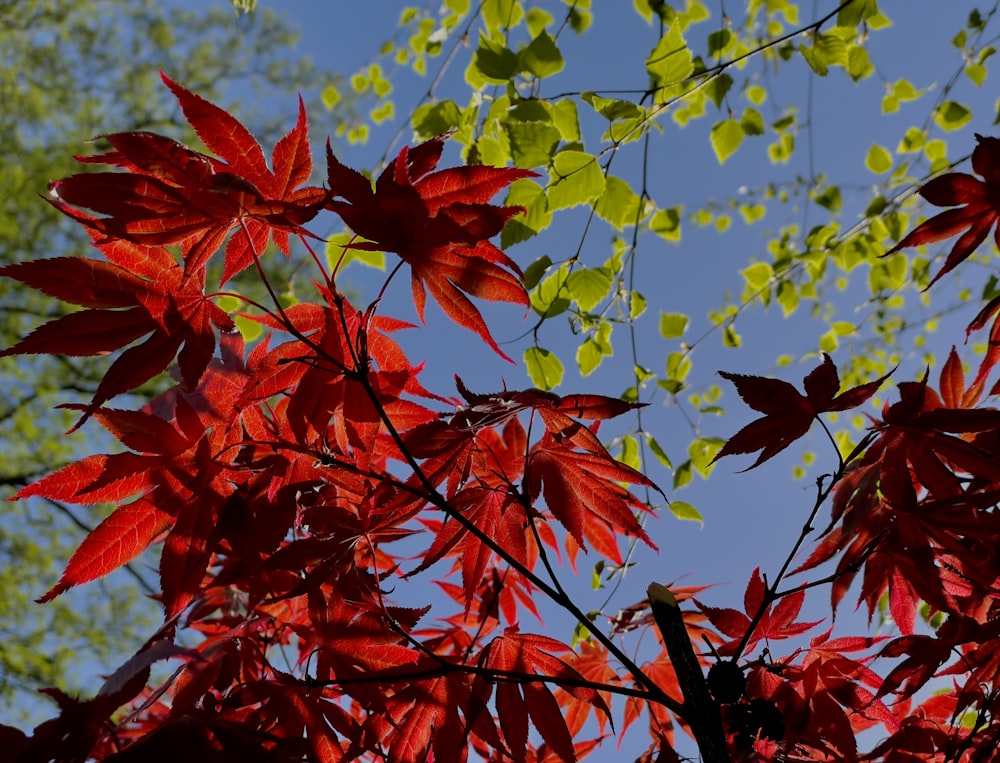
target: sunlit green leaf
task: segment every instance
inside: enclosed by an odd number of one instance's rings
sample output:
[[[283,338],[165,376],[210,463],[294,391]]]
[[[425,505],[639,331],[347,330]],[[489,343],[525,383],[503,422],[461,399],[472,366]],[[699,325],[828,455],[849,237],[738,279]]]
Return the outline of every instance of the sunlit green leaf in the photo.
[[[668,503],[668,507],[675,517],[682,520],[696,521],[702,525],[704,522],[703,517],[697,509],[692,505],[684,501],[672,500]]]
[[[478,71],[487,81],[498,84],[502,84],[513,78],[519,69],[519,62],[516,54],[500,42],[492,40],[485,35],[481,33],[478,47],[472,62]]]
[[[865,167],[875,174],[881,174],[888,171],[892,166],[892,155],[887,149],[880,145],[874,144],[869,150],[865,160]]]
[[[552,181],[548,191],[549,207],[554,210],[591,202],[602,194],[605,188],[605,178],[600,166],[593,155],[580,151],[571,150],[560,152],[553,157],[551,174]]]
[[[534,346],[524,351],[523,358],[527,372],[534,386],[544,390],[552,389],[561,383],[564,373],[564,367],[558,356],[548,350]]]
[[[654,87],[661,87],[678,83],[690,76],[693,71],[693,60],[691,52],[685,41],[679,24],[675,21],[661,38],[650,54],[646,61],[646,68]]]
[[[946,131],[954,131],[968,124],[972,119],[972,112],[966,107],[954,101],[944,101],[935,111],[934,118],[937,125],[942,129]]]
[[[564,66],[563,57],[553,38],[547,32],[542,31],[533,39],[529,45],[520,51],[520,68],[529,72],[539,78],[551,76],[561,71]]]
[[[689,319],[687,315],[680,313],[661,313],[660,317],[659,328],[661,336],[666,339],[671,339],[681,337],[685,332],[689,324]]]
[[[710,137],[711,143],[720,164],[724,163],[738,148],[742,141],[744,134],[743,128],[740,123],[734,119],[728,119],[717,123],[712,127]]]
[[[593,309],[607,297],[612,285],[612,279],[610,273],[604,268],[585,268],[575,270],[570,274],[566,282],[569,295],[578,305],[585,312]]]
[[[640,205],[640,197],[632,189],[626,181],[616,176],[610,175],[606,179],[605,190],[599,199],[595,208],[597,215],[611,224],[618,230],[622,230],[627,226],[636,224]]]

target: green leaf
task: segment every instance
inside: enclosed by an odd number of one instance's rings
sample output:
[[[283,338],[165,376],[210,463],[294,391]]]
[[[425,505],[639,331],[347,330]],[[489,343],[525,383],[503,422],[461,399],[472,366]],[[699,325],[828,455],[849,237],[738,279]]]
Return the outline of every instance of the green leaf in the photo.
[[[329,237],[325,246],[325,250],[328,266],[331,271],[338,267],[343,268],[354,262],[369,267],[385,271],[385,253],[381,251],[371,251],[353,248],[344,248],[348,243],[358,243],[365,240],[346,233],[340,233]]]
[[[592,92],[584,92],[581,96],[583,100],[590,104],[596,111],[609,120],[638,117],[645,113],[643,109],[632,101],[625,100],[604,98]]]
[[[569,207],[590,202],[599,197],[605,190],[605,178],[597,161],[593,155],[581,151],[567,150],[556,154],[553,158],[551,175],[554,179],[548,190],[549,207],[553,210]]]
[[[542,78],[554,75],[562,70],[564,66],[564,60],[553,38],[546,32],[542,30],[519,54],[521,70],[526,70],[538,78]]]
[[[881,174],[887,172],[892,166],[892,155],[887,149],[878,144],[874,144],[870,149],[866,157],[865,165],[868,170],[876,174]]]
[[[551,258],[547,255],[543,255],[526,268],[524,272],[524,284],[526,289],[531,290],[538,284],[545,272],[552,264]]]
[[[985,65],[977,63],[970,63],[965,68],[965,73],[968,78],[978,86],[982,86],[987,76],[988,71]]]
[[[581,344],[577,352],[577,362],[582,376],[586,377],[596,369],[605,357],[613,356],[613,347],[610,339],[613,326],[610,322],[602,322],[595,333]]]
[[[704,479],[708,479],[714,467],[712,461],[715,456],[724,445],[725,441],[719,438],[711,437],[697,437],[689,446],[688,451],[694,470]]]
[[[505,120],[502,124],[506,131],[510,145],[511,155],[515,166],[525,169],[548,165],[560,141],[560,131],[550,122]]]
[[[328,85],[322,90],[321,97],[324,107],[328,110],[332,110],[340,101],[342,96],[339,90],[334,85]]]
[[[653,216],[650,221],[650,229],[655,233],[668,241],[676,243],[680,241],[681,237],[680,207],[673,207],[671,208],[658,210]]]
[[[934,119],[936,123],[942,130],[949,131],[953,131],[962,127],[969,123],[972,119],[972,114],[970,110],[961,104],[954,101],[945,101],[935,110]]]
[[[721,108],[722,102],[726,95],[733,85],[733,79],[727,74],[721,73],[710,80],[704,87],[705,92],[717,108]]]
[[[481,11],[484,22],[491,33],[498,32],[503,29],[512,29],[520,23],[524,14],[521,2],[517,0],[484,0]]]
[[[746,107],[741,117],[740,123],[743,130],[746,135],[751,136],[763,135],[765,131],[763,119],[760,113],[755,109],[751,107]]]
[[[548,26],[554,22],[553,16],[549,13],[539,8],[530,8],[526,14],[526,21],[529,31],[532,36],[536,36]]]
[[[605,190],[599,199],[595,208],[596,214],[619,230],[623,230],[627,226],[636,224],[640,206],[640,197],[632,189],[626,181],[616,176],[608,175],[606,179]]]
[[[627,435],[622,438],[622,450],[617,460],[636,470],[641,470],[642,466],[639,454],[638,442],[634,436]]]
[[[529,239],[549,226],[552,218],[544,188],[530,179],[522,178],[511,185],[505,201],[506,206],[522,206],[526,211],[509,221],[501,233],[501,248],[506,249],[512,245]],[[526,287],[532,288],[534,283]]]
[[[666,339],[672,339],[681,337],[685,332],[689,324],[689,317],[681,313],[661,313],[660,317],[659,328],[662,337]]]
[[[695,521],[701,524],[704,523],[702,516],[694,506],[684,501],[672,500],[667,506],[677,519]]]
[[[651,80],[653,87],[664,87],[681,82],[691,75],[694,69],[692,54],[683,37],[679,23],[675,20],[671,25],[667,33],[663,35],[646,60],[646,68]]]
[[[605,268],[585,268],[572,271],[567,280],[567,287],[569,295],[578,305],[582,311],[588,312],[602,302],[607,296],[613,283],[611,275]]]
[[[580,141],[581,137],[576,101],[566,98],[550,105],[549,109],[553,123],[558,130],[563,141],[569,142]]]
[[[629,318],[634,319],[642,315],[645,311],[647,307],[647,301],[643,295],[636,291],[632,291],[629,295]]]
[[[800,45],[800,51],[806,61],[816,74],[824,77],[828,72],[830,66],[846,66],[848,60],[846,42],[840,37],[833,34],[821,34],[816,37],[813,46]]]
[[[878,13],[877,0],[855,0],[838,11],[837,26],[846,27],[855,27],[864,20],[868,19]]]
[[[712,146],[721,165],[737,150],[743,139],[744,133],[743,128],[740,123],[734,119],[729,119],[716,123],[712,128],[710,138]]]
[[[446,100],[436,103],[427,103],[414,110],[411,121],[415,131],[422,139],[429,139],[448,132],[461,124],[461,113],[454,101]]]
[[[870,76],[875,72],[875,66],[871,63],[867,49],[859,45],[854,45],[849,48],[847,62],[847,71],[852,80],[857,82]]]
[[[518,56],[500,42],[493,41],[481,32],[478,47],[473,60],[473,64],[480,74],[489,82],[496,84],[504,84],[514,77],[519,70]]]
[[[530,295],[531,307],[540,315],[547,318],[553,317],[566,311],[571,304],[566,283],[568,276],[568,269],[566,265],[562,265],[557,270],[546,277]]]
[[[773,276],[773,268],[769,263],[759,262],[751,265],[741,271],[749,289],[755,292],[762,290],[768,286]]]
[[[526,369],[533,384],[540,389],[549,391],[561,383],[564,373],[564,367],[558,356],[545,349],[535,346],[525,350],[523,356]]]
[[[664,449],[653,436],[647,433],[646,436],[647,443],[651,451],[658,461],[664,466],[670,469],[673,469],[673,465]]]

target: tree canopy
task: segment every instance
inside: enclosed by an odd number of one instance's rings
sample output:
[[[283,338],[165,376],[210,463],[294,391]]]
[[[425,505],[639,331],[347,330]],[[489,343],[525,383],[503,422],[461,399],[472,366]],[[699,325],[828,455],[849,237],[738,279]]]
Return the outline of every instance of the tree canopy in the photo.
[[[695,746],[704,760],[985,760],[996,746],[997,431],[998,293],[988,267],[997,225],[1000,139],[985,134],[997,110],[981,117],[998,5],[964,13],[956,30],[924,26],[956,54],[936,88],[893,73],[878,44],[894,28],[893,3],[855,0],[807,8],[788,0],[729,3],[636,1],[604,26],[590,2],[446,1],[441,9],[407,8],[373,59],[344,81],[321,84],[328,109],[350,97],[354,111],[334,128],[322,162],[309,137],[309,109],[288,99],[279,136],[258,141],[240,116],[171,71],[158,76],[192,131],[122,120],[48,187],[51,207],[74,222],[94,246],[71,258],[25,248],[0,273],[38,292],[4,355],[65,364],[64,355],[87,357],[88,384],[58,386],[38,403],[66,402],[62,427],[105,432],[82,449],[73,443],[15,495],[27,507],[104,506],[110,512],[47,583],[46,606],[157,550],[156,599],[165,621],[86,699],[49,688],[59,714],[30,733],[1,729],[20,760],[125,760],[184,754],[222,760],[572,760],[641,737],[641,760],[678,760]],[[794,475],[816,478],[782,519],[790,545],[764,548],[737,602],[718,598],[713,558],[682,584],[668,557],[675,520],[725,521],[691,498],[695,482],[717,480],[719,459],[741,458],[760,474],[811,431],[820,434],[818,453],[800,451]],[[820,105],[879,82],[873,110],[850,112],[857,125],[891,123],[852,158],[865,180],[847,180],[836,146],[824,145]],[[672,177],[664,155],[699,144],[714,167],[735,167],[754,154],[752,182],[691,199],[700,178]],[[396,142],[370,170],[354,169],[349,153],[392,120],[414,75],[425,85]],[[673,255],[707,234],[735,248],[733,277]],[[738,355],[758,314],[789,318],[796,334],[764,336],[752,356]],[[633,74],[620,88],[595,80],[594,51],[622,58]],[[494,379],[520,364],[530,381],[479,388],[483,366],[496,360]],[[647,35],[627,50],[600,36],[611,27]],[[735,284],[713,304],[688,284]],[[374,288],[347,295],[342,282],[366,271]],[[717,379],[712,345],[740,359]],[[869,621],[833,615],[855,600]],[[786,98],[787,81],[803,85],[805,102]],[[938,324],[948,330],[944,344],[927,340]],[[550,609],[566,619],[546,628]]]

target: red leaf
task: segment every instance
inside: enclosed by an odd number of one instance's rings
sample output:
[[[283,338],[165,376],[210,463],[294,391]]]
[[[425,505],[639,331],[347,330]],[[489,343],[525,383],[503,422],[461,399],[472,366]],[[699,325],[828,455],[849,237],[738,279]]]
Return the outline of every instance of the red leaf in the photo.
[[[301,226],[315,215],[326,200],[326,192],[316,187],[297,188],[307,182],[312,170],[306,114],[300,97],[298,119],[294,128],[278,142],[273,155],[273,172],[268,168],[261,147],[246,128],[232,116],[162,74],[163,81],[176,96],[187,118],[204,142],[220,159],[195,152],[168,138],[147,132],[120,133],[103,136],[115,150],[80,161],[116,166],[125,171],[78,174],[50,184],[54,206],[103,236],[149,245],[186,244],[187,274],[201,274],[207,261],[234,227],[237,231],[227,248],[222,283],[250,265],[265,249],[271,230],[287,255],[287,232],[307,234]],[[95,218],[73,209],[80,206],[104,216]]]
[[[119,507],[88,535],[73,554],[66,569],[55,586],[38,599],[38,603],[45,603],[72,587],[101,577],[129,562],[147,548],[151,541],[167,527],[171,517],[144,497],[135,502]]]
[[[905,248],[925,245],[947,239],[961,233],[943,265],[925,289],[970,256],[985,239],[1000,217],[1000,206],[997,202],[998,167],[1000,163],[1000,139],[976,135],[977,145],[972,157],[973,168],[985,181],[963,173],[951,173],[934,178],[922,187],[918,192],[934,206],[965,206],[944,211],[924,222],[908,234],[885,255],[890,255]]]
[[[520,278],[520,270],[505,254],[488,242],[520,208],[495,206],[485,203],[513,181],[536,173],[512,168],[463,167],[434,171],[443,147],[443,138],[436,138],[411,149],[406,146],[372,186],[363,176],[339,163],[327,143],[328,180],[334,199],[328,205],[353,231],[381,250],[394,252],[411,265],[411,288],[418,315],[423,319],[427,291],[453,321],[477,334],[504,358],[510,359],[500,350],[480,314],[466,295],[527,306],[529,300]]]
[[[713,463],[724,456],[761,451],[757,459],[748,469],[755,468],[779,453],[808,432],[814,419],[821,413],[846,410],[864,404],[885,380],[888,374],[875,381],[848,390],[838,395],[840,383],[836,368],[829,356],[824,353],[822,364],[808,374],[805,380],[806,395],[802,395],[789,383],[779,380],[720,371],[720,375],[734,383],[740,396],[749,406],[766,415],[745,426],[730,439],[713,459]]]

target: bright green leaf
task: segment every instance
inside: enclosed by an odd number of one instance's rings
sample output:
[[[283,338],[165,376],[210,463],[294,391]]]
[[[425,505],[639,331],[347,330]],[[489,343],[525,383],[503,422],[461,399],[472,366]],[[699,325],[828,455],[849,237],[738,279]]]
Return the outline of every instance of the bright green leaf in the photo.
[[[548,190],[549,207],[553,210],[560,209],[590,202],[599,197],[605,189],[605,178],[595,156],[581,151],[569,150],[558,153],[553,157],[551,174],[552,182]]]
[[[521,68],[540,78],[551,76],[561,71],[564,66],[564,60],[553,38],[546,32],[542,30],[519,54]]]
[[[881,174],[888,171],[892,166],[892,155],[887,149],[878,144],[874,144],[869,150],[865,160],[865,165],[868,170],[876,174]]]
[[[677,519],[695,521],[701,524],[704,523],[702,516],[694,506],[687,502],[676,500],[671,500],[667,506]]]
[[[662,337],[666,339],[672,339],[681,337],[685,332],[689,324],[689,317],[681,313],[661,313],[660,317],[659,328]]]
[[[650,229],[655,233],[668,241],[676,243],[680,241],[681,237],[680,207],[673,207],[671,208],[658,210],[653,216],[650,221]]]
[[[567,288],[570,298],[576,302],[582,311],[587,312],[591,311],[607,297],[612,285],[612,278],[605,268],[585,268],[574,270],[567,279]]]
[[[627,226],[636,224],[640,205],[640,197],[632,189],[626,181],[616,176],[608,175],[605,188],[595,207],[596,214],[619,230],[623,230]]]
[[[720,164],[722,164],[737,150],[743,139],[744,133],[743,128],[740,123],[734,119],[728,119],[717,123],[712,127],[710,137],[711,143]]]
[[[472,62],[478,71],[486,80],[495,84],[502,84],[512,79],[519,69],[519,63],[517,55],[501,43],[492,40],[481,32],[479,45]]]
[[[972,114],[970,110],[961,104],[954,101],[945,101],[935,110],[934,119],[937,124],[942,130],[949,131],[953,131],[962,127],[969,123],[972,119]]]
[[[682,81],[692,74],[694,68],[692,54],[683,37],[679,23],[675,21],[661,38],[649,56],[646,61],[646,68],[654,87],[665,87]]]
[[[549,391],[561,383],[564,373],[564,367],[558,356],[548,350],[535,346],[525,350],[523,356],[526,369],[533,384],[540,389]]]

